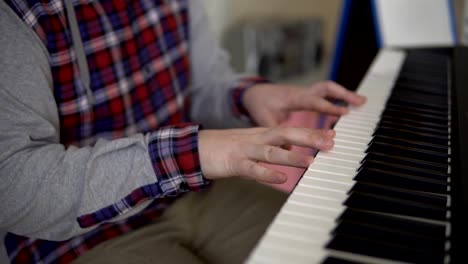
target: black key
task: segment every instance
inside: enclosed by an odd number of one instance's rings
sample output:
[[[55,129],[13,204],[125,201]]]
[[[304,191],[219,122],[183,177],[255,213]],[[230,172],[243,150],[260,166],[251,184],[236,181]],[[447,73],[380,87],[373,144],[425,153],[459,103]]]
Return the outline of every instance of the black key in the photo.
[[[418,73],[402,72],[399,76],[397,83],[416,83],[422,86],[427,87],[447,87],[447,78],[444,77],[446,76],[440,75],[423,75]]]
[[[394,102],[391,100],[389,100],[386,105],[385,109],[387,109],[397,111],[413,113],[420,114],[424,114],[436,116],[446,118],[448,117],[448,112],[444,110],[434,109],[430,109],[426,108],[416,107],[406,104],[402,104],[398,102]]]
[[[392,229],[396,232],[408,234],[419,237],[422,239],[436,239],[444,241],[446,240],[446,229],[445,225],[418,221],[414,219],[400,218],[395,216],[379,214],[374,212],[364,211],[348,208],[338,217],[338,222],[345,221],[363,222],[368,224],[385,226]]]
[[[392,187],[412,190],[424,192],[429,192],[441,194],[447,194],[448,183],[445,181],[438,180],[404,174],[401,173],[389,172],[383,170],[362,168],[359,172],[353,179],[360,182],[376,184],[387,185]]]
[[[383,161],[391,163],[404,165],[409,166],[419,167],[429,169],[440,172],[445,173],[448,171],[448,163],[443,164],[439,163],[435,163],[420,159],[415,159],[407,158],[402,156],[390,155],[385,153],[381,153],[371,152],[373,153],[368,153],[365,157],[361,162],[362,163],[367,160],[378,161]]]
[[[365,152],[368,153],[382,153],[391,155],[407,157],[410,158],[426,160],[432,162],[442,164],[448,164],[448,153],[437,152],[425,150],[423,149],[413,148],[391,144],[376,142],[371,142],[371,143]]]
[[[424,107],[438,109],[443,109],[447,110],[448,108],[444,102],[435,102],[427,101],[415,98],[411,98],[404,95],[400,95],[396,95],[391,97],[392,102],[393,101],[398,101],[402,103],[406,103],[418,106],[419,107]]]
[[[419,167],[408,166],[381,161],[366,160],[362,163],[361,167],[379,169],[391,172],[403,173],[405,174],[429,178],[434,179],[447,180],[449,174],[445,172],[445,173]]]
[[[386,116],[382,115],[381,117],[381,121],[388,121],[396,123],[402,123],[413,126],[421,126],[429,128],[442,129],[447,129],[447,124],[434,123],[428,122],[423,122],[419,120],[414,120],[408,119],[404,117],[395,117],[387,115]]]
[[[403,139],[405,138],[392,137],[381,135],[377,135],[370,141],[373,142],[385,143],[389,144],[409,147],[414,148],[421,148],[421,149],[433,151],[438,152],[443,152],[447,153],[448,151],[448,145],[443,145],[433,144],[429,142],[425,142],[413,140]]]
[[[377,135],[391,136],[395,137],[399,137],[411,140],[417,140],[435,143],[436,144],[447,145],[448,141],[448,135],[442,135],[430,132],[420,132],[410,128],[404,127],[406,128],[401,128],[384,125],[379,125],[376,129],[374,134]]]
[[[395,99],[399,100],[404,98],[406,100],[418,101],[419,104],[421,100],[423,104],[430,104],[447,105],[448,101],[446,96],[438,96],[426,94],[416,93],[411,91],[405,90],[394,90],[388,100],[391,101]]]
[[[446,137],[448,137],[448,132],[447,128],[443,129],[444,128],[435,128],[422,126],[418,126],[414,124],[410,124],[402,122],[394,122],[387,120],[382,120],[378,123],[377,127],[383,126],[386,127],[390,127],[394,129],[410,130],[414,132],[425,133]]]
[[[445,103],[437,105],[433,104],[429,104],[426,102],[417,100],[415,101],[408,98],[395,96],[394,97],[390,97],[388,101],[390,103],[402,105],[405,105],[417,108],[428,108],[440,111],[448,112],[448,105]]]
[[[395,84],[394,92],[398,94],[398,92],[403,91],[409,94],[416,95],[421,95],[421,99],[427,96],[431,96],[433,98],[447,98],[448,93],[447,92],[447,86],[441,86],[437,84],[433,84],[425,83],[427,84],[416,82],[411,82],[407,80],[398,80]]]
[[[321,263],[326,264],[359,264],[359,262],[355,262],[335,257],[328,257]]]
[[[446,105],[447,103],[447,98],[443,96],[437,96],[426,94],[422,96],[420,94],[405,90],[394,90],[389,98],[389,100],[396,99],[410,100],[410,102],[417,102],[421,104],[425,104],[428,106],[435,104],[433,105]]]
[[[411,201],[424,204],[434,206],[443,209],[447,209],[447,197],[444,195],[438,195],[410,190],[399,188],[394,188],[389,186],[357,182],[352,188],[349,192],[350,193],[356,192],[360,193],[379,194],[390,197],[393,197],[398,199]]]
[[[439,84],[436,86],[447,86],[447,75],[442,72],[440,73],[427,74],[427,72],[423,72],[418,70],[416,71],[409,70],[405,70],[400,73],[398,77],[398,81],[403,81],[407,80],[409,82],[415,82],[420,83],[424,82],[430,84]]]
[[[405,82],[397,81],[395,85],[394,90],[401,89],[409,91],[422,92],[422,93],[434,95],[439,96],[443,96],[447,97],[448,95],[448,89],[440,89],[440,87],[432,87],[424,86],[420,84],[416,83]]]
[[[381,225],[372,225],[364,222],[342,221],[332,232],[333,235],[344,235],[352,237],[359,237],[370,241],[374,241],[378,242],[383,241],[396,247],[402,247],[423,252],[429,252],[433,251],[438,252],[444,252],[445,242],[444,240],[440,240],[429,238],[423,238],[405,233],[396,232],[392,229]]]
[[[443,91],[447,92],[448,81],[448,77],[446,73],[438,73],[434,71],[430,70],[426,71],[419,71],[421,70],[415,71],[410,69],[406,67],[402,67],[402,71],[397,79],[396,83],[397,85],[402,84],[410,84],[417,85],[421,86],[420,92],[426,93],[431,90],[436,90]],[[426,84],[421,82],[418,80],[426,80]]]
[[[443,263],[445,252],[430,252],[414,250],[391,244],[389,244],[384,241],[378,241],[368,240],[355,236],[337,235],[327,244],[327,248],[337,250],[349,252],[382,258],[409,262],[428,263]]]
[[[438,52],[431,50],[418,49],[416,50],[407,50],[407,56],[405,60],[405,66],[418,71],[423,71],[432,70],[442,74],[442,73],[446,74],[447,72],[448,65],[447,65],[449,57],[447,53],[443,52]]]
[[[448,122],[448,121],[447,117],[443,118],[438,116],[425,114],[419,114],[412,112],[397,111],[390,109],[386,109],[382,114],[382,116],[392,116],[396,118],[397,119],[401,117],[401,118],[422,122],[428,122],[440,124],[447,126]]]
[[[349,207],[358,209],[384,213],[388,213],[406,216],[410,216],[435,220],[444,221],[447,219],[447,215],[446,208],[444,207],[433,206],[418,202],[387,196],[380,194],[373,194],[361,192],[352,192],[344,204]]]

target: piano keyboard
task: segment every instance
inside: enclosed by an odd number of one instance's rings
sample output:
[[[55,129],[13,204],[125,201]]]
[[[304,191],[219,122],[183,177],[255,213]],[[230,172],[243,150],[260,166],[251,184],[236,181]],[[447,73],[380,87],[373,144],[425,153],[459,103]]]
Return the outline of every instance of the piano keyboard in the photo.
[[[308,168],[292,193],[248,259],[247,263],[432,263],[449,262],[450,216],[450,115],[448,59],[440,54],[422,58],[416,53],[410,56],[400,51],[383,50],[378,55],[357,91],[368,97],[368,102],[360,108],[352,108],[349,114],[341,118],[334,127],[336,132],[335,146],[331,151],[318,153],[313,164]]]

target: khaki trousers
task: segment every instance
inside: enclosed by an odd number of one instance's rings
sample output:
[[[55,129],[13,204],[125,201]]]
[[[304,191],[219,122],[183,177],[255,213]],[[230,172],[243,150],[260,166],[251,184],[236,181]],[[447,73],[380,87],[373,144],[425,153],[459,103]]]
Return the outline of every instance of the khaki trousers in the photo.
[[[252,181],[237,179],[222,179],[214,182],[213,186],[207,191],[199,193],[190,193],[177,200],[166,210],[162,216],[150,224],[127,234],[101,244],[77,259],[75,263],[175,263],[241,263],[245,260],[276,214],[286,200],[287,195],[271,188]]]

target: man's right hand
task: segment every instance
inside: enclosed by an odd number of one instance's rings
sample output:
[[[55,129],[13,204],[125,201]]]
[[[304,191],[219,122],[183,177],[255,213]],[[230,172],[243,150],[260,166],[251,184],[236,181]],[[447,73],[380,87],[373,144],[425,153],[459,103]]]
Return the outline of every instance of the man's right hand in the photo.
[[[201,130],[199,133],[199,153],[202,172],[207,179],[214,179],[238,176],[253,179],[259,181],[271,183],[284,183],[287,179],[284,173],[263,166],[258,162],[307,168],[313,161],[313,157],[285,149],[284,146],[294,145],[319,149],[320,150],[328,150],[332,148],[334,143],[333,138],[336,133],[332,130],[317,130],[302,128],[295,128],[277,127],[273,128],[256,128],[221,130]]]

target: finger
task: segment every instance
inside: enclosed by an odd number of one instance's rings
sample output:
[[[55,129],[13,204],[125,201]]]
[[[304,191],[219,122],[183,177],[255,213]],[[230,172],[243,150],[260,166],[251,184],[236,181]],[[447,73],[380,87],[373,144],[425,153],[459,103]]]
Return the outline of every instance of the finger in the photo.
[[[336,99],[342,100],[352,105],[358,106],[363,104],[366,100],[366,97],[350,91],[345,88],[342,86],[334,82],[330,81],[327,81],[323,83],[323,84],[325,88],[326,96]]]
[[[320,98],[316,100],[315,101],[314,106],[315,110],[316,110],[324,114],[327,114],[339,116],[347,114],[349,112],[348,108],[341,106],[336,105],[325,99],[321,98]]]
[[[345,107],[336,105],[325,99],[327,96],[327,88],[321,88],[324,90],[322,95],[313,95],[303,94],[300,96],[298,96],[298,99],[293,101],[294,103],[291,104],[290,110],[294,110],[299,111],[310,110],[317,111],[322,113],[340,116],[348,113],[350,111]]]
[[[297,152],[288,151],[278,147],[265,145],[248,144],[250,145],[246,146],[245,152],[248,158],[254,160],[277,165],[282,165],[303,168],[308,167],[313,160],[313,158],[302,154]]]
[[[272,169],[262,166],[256,162],[248,159],[245,159],[240,162],[239,167],[239,176],[248,178],[263,182],[272,183],[283,183],[287,180],[287,176],[284,173],[276,171]]]
[[[335,131],[326,129],[321,130],[315,129],[300,128],[282,127],[276,127],[278,128],[271,129],[263,133],[258,135],[263,141],[264,144],[276,146],[290,145],[294,145],[318,149],[323,150],[328,150],[332,148],[334,144],[333,139],[335,135]]]

